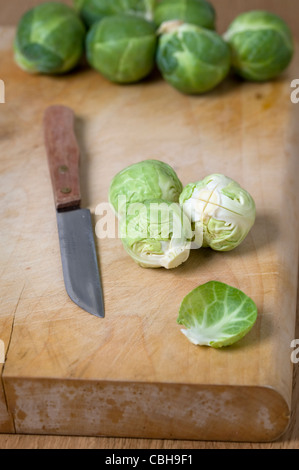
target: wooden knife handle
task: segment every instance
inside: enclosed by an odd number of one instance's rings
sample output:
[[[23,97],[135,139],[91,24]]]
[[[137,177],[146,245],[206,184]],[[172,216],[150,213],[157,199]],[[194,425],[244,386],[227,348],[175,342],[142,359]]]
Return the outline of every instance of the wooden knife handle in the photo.
[[[44,136],[47,153],[48,161],[54,195],[55,205],[57,210],[79,208],[81,203],[81,199],[79,177],[79,165],[80,153],[74,130],[74,113],[70,108],[60,105],[55,105],[46,109],[44,116]]]

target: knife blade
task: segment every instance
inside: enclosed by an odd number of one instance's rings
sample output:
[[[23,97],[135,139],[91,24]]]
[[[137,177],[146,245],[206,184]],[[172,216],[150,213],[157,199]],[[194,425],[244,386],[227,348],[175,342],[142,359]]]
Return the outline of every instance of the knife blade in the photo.
[[[90,210],[81,208],[81,198],[79,174],[80,151],[74,131],[75,116],[73,110],[65,106],[59,105],[54,105],[47,108],[44,114],[43,124],[44,130],[44,138],[55,203],[62,267],[66,291],[73,302],[86,311],[100,318],[105,317],[103,294],[95,244]]]

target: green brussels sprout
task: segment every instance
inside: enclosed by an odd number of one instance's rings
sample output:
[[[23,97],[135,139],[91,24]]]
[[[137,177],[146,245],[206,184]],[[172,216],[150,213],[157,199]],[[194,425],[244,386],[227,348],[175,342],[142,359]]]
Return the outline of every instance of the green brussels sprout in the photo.
[[[156,7],[154,11],[154,21],[158,27],[163,23],[172,20],[180,20],[186,23],[194,24],[209,29],[215,29],[215,18],[216,16],[214,7],[210,3],[205,0],[162,0]]]
[[[272,13],[264,11],[251,11],[240,15],[232,22],[224,36],[225,40],[230,44],[232,52],[232,66],[236,73],[248,80],[255,81],[266,81],[276,77],[287,68],[293,56],[294,51],[294,47],[291,30],[285,22],[279,17]]]
[[[74,6],[87,26],[89,27],[94,23],[103,19],[104,17],[123,13],[130,14],[134,14],[142,17],[150,21],[153,19],[153,12],[156,0],[74,0]]]
[[[190,252],[190,240],[192,236],[190,220],[183,212],[178,203],[156,199],[138,203],[133,203],[128,205],[126,215],[121,221],[120,226],[120,234],[124,247],[133,260],[142,267],[147,268],[158,268],[163,267],[167,269],[175,268],[183,263],[188,259]]]
[[[84,52],[84,44],[86,31],[83,23],[73,9],[64,4],[53,2],[49,2],[37,6],[25,13],[19,22],[14,43],[15,61],[22,69],[31,73],[58,74],[62,74],[67,72],[74,68],[79,62]]]
[[[152,70],[155,64],[155,56],[157,39],[154,25],[141,18],[127,15],[117,15],[106,17],[101,21],[93,25],[87,35],[87,58],[90,65],[98,71],[110,81],[123,84],[136,82],[146,77]]]
[[[179,202],[179,197],[182,191],[183,187],[174,170],[166,163],[156,160],[146,160],[129,166],[118,173],[112,180],[109,191],[109,201],[118,216],[123,216],[126,211],[126,206],[131,203],[140,202],[152,199],[161,199],[173,202]]]
[[[159,39],[157,55],[157,65],[164,79],[175,88],[184,93],[189,94],[198,94],[207,92],[214,88],[228,75],[230,68],[230,48],[222,38],[216,32],[194,25],[169,22],[162,25],[162,34]]]
[[[196,183],[189,184],[185,187],[180,196],[180,203],[184,211],[190,219],[195,236],[194,243],[204,247],[209,247],[217,251],[229,251],[237,247],[245,238],[255,222],[256,211],[255,202],[249,193],[240,187],[240,185],[232,179],[220,174],[213,174]]]

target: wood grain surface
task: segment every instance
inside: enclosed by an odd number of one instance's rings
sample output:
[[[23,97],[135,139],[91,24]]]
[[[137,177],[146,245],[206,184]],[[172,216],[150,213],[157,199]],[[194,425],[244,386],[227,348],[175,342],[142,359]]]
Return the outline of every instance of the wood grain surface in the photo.
[[[0,323],[0,336],[10,350],[4,373],[4,382],[9,393],[0,402],[2,432],[26,431],[26,416],[17,415],[16,387],[26,392],[23,381],[35,376],[33,391],[40,397],[41,377],[64,378],[66,370],[71,379],[95,380],[104,353],[105,363],[101,365],[101,374],[107,379],[127,379],[132,370],[122,366],[132,361],[134,354],[130,343],[125,341],[128,334],[140,353],[139,360],[143,368],[133,370],[138,377],[151,375],[152,382],[162,380],[174,381],[176,367],[183,371],[182,380],[190,384],[197,382],[189,369],[180,366],[180,356],[170,345],[161,347],[159,333],[167,326],[156,310],[152,294],[145,286],[155,287],[155,274],[149,271],[133,290],[146,292],[144,301],[149,307],[146,323],[127,295],[129,272],[141,269],[131,265],[117,239],[109,249],[106,239],[99,242],[102,266],[107,274],[105,289],[112,317],[109,327],[113,340],[108,342],[94,327],[94,319],[85,316],[83,329],[76,307],[68,305],[59,269],[58,243],[53,238],[55,218],[50,216],[52,200],[40,132],[41,102],[51,104],[58,101],[80,110],[77,128],[85,157],[83,172],[84,203],[94,211],[97,203],[104,201],[111,176],[122,167],[126,154],[125,164],[152,157],[151,141],[144,136],[155,131],[158,152],[162,159],[173,165],[185,183],[193,177],[199,150],[201,154],[201,172],[220,170],[239,180],[257,198],[260,217],[252,233],[236,253],[220,259],[218,255],[205,251],[198,256],[192,253],[190,263],[175,273],[159,273],[165,283],[165,292],[173,291],[171,300],[166,294],[158,303],[166,313],[172,311],[183,294],[210,275],[237,285],[255,297],[263,314],[253,332],[238,346],[220,356],[216,351],[209,351],[208,365],[203,372],[200,367],[207,352],[199,352],[195,368],[201,383],[209,383],[242,385],[271,384],[290,406],[291,390],[290,338],[298,337],[298,330],[294,332],[297,271],[296,230],[286,232],[282,229],[290,219],[295,221],[294,205],[284,203],[295,199],[292,182],[298,168],[295,163],[296,142],[291,139],[295,108],[286,101],[290,79],[299,75],[295,64],[286,77],[272,84],[244,86],[235,80],[229,81],[207,99],[203,99],[199,104],[165,87],[162,103],[158,99],[162,85],[158,79],[127,90],[125,94],[89,71],[84,70],[79,94],[73,92],[78,89],[79,74],[69,77],[68,87],[62,79],[45,78],[40,82],[13,67],[7,53],[0,55],[11,103],[1,123],[1,134],[4,152],[5,174],[4,190],[8,201],[6,250],[2,253],[5,270],[2,284],[5,314]],[[181,448],[208,448],[237,447],[235,443],[157,440],[1,435],[0,447]],[[239,447],[298,447],[298,389],[295,375],[292,414],[289,429],[279,441],[269,444],[239,444]],[[115,295],[115,283],[122,300],[122,307],[134,325],[135,330],[126,327],[125,317],[121,315],[123,328],[118,329],[119,316],[113,318],[113,312],[119,312],[118,299]],[[167,331],[192,361],[194,350],[177,335],[177,330],[173,324]],[[151,111],[160,117],[149,130],[148,112],[138,104],[140,100],[151,103]],[[2,49],[6,50],[11,38],[11,31],[1,30]],[[140,324],[145,335],[148,328],[156,338],[156,342],[145,337],[140,341]],[[266,194],[280,186],[284,187],[283,198],[278,191],[270,201]],[[127,117],[133,113],[139,131],[129,126]],[[94,108],[94,99],[100,99],[105,114]],[[6,402],[15,413],[14,422],[5,411]],[[9,237],[16,224],[20,227],[18,238]],[[111,363],[116,343],[124,345]],[[174,145],[171,138],[178,128],[182,129]],[[282,214],[282,226],[277,218],[277,208]],[[240,136],[232,141],[228,136],[238,132]],[[241,111],[243,120],[241,126],[237,119]],[[189,283],[183,287],[182,274]],[[32,232],[32,219],[38,229]],[[36,88],[40,93],[40,100],[36,100]],[[169,115],[177,119],[175,126]],[[31,177],[24,183],[24,174]],[[162,359],[167,368],[157,362]],[[113,269],[118,262],[117,275]],[[175,112],[179,104],[181,112]],[[203,274],[199,264],[205,268]]]

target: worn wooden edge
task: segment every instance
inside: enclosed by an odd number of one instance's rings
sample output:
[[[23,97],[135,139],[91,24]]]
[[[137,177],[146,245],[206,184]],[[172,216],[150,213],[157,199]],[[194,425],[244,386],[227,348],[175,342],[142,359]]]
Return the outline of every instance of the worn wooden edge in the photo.
[[[3,364],[0,364],[0,433],[9,433],[7,434],[15,433],[13,418],[8,408],[3,381]]]
[[[281,437],[286,431],[290,422],[290,408],[284,397],[271,386],[197,385],[188,384],[97,381],[88,381],[69,379],[65,380],[42,378],[3,377],[9,411],[13,419],[15,432],[19,434],[36,434],[102,437],[117,437],[240,442],[272,442]],[[6,428],[0,428],[0,433],[11,433]]]

